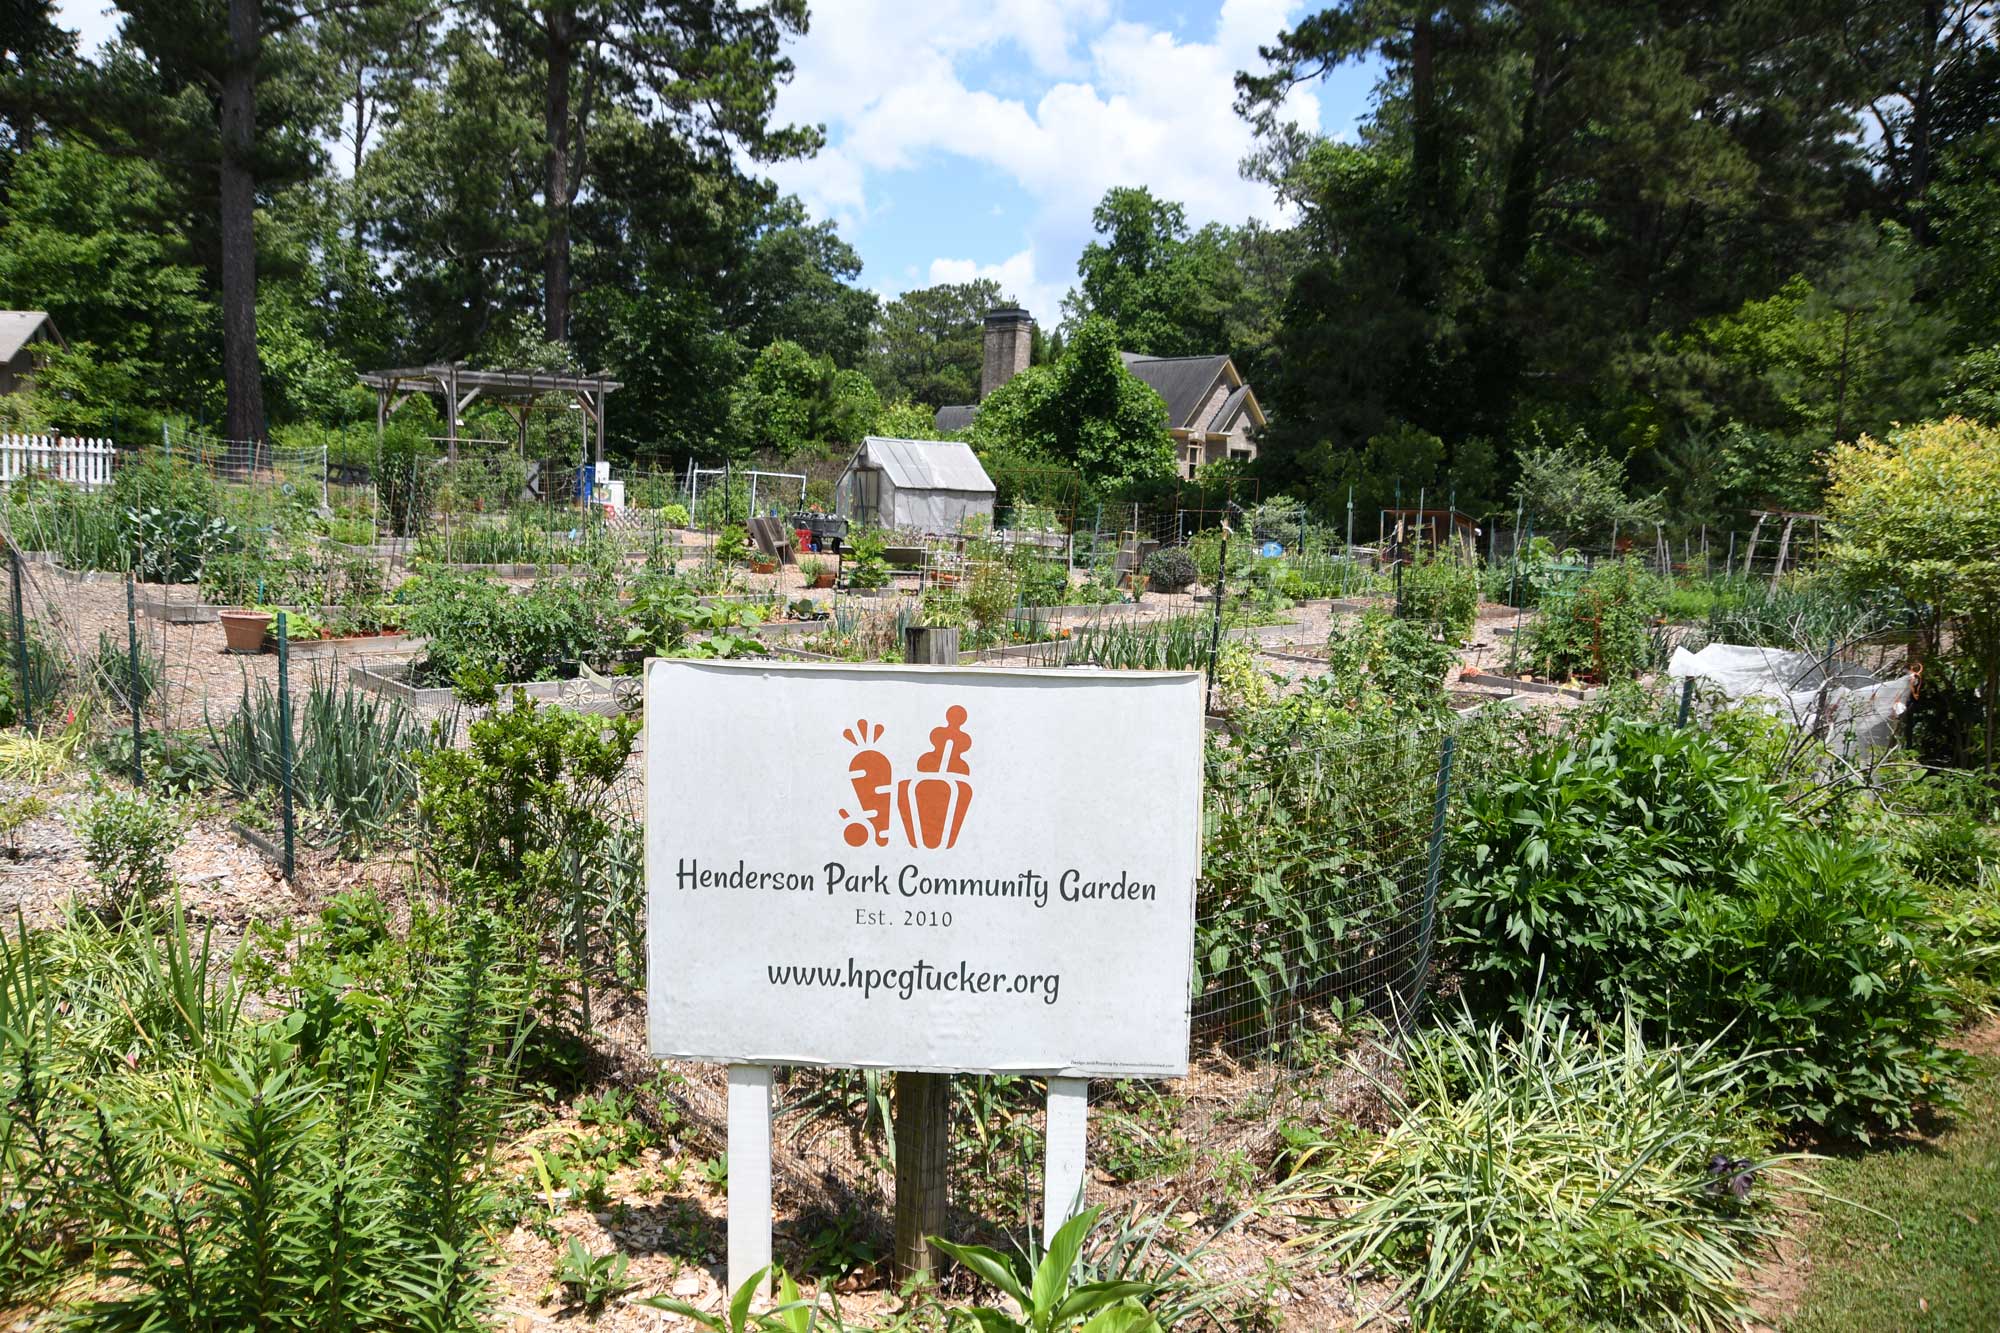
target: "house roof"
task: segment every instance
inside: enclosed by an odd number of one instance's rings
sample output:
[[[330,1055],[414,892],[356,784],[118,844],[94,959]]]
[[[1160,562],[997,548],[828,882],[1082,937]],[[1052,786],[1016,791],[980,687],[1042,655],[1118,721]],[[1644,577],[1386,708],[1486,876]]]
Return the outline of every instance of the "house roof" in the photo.
[[[867,465],[881,469],[897,489],[993,493],[996,488],[971,448],[962,442],[907,440],[867,436],[849,470],[865,458]]]
[[[1195,423],[1193,418],[1207,400],[1231,360],[1225,355],[1215,355],[1166,358],[1120,353],[1126,367],[1132,374],[1157,392],[1167,404],[1169,429],[1205,428],[1205,423]]]
[[[61,341],[46,311],[0,311],[0,362],[11,361],[34,337],[45,325],[50,338]]]
[[[978,411],[976,405],[952,405],[941,407],[936,412],[934,424],[938,430],[948,433],[955,433],[969,428]]]
[[[1168,429],[1224,433],[1240,412],[1250,411],[1253,426],[1264,425],[1263,413],[1248,385],[1242,381],[1227,354],[1180,357],[1155,357],[1125,352],[1119,353],[1127,370],[1158,393],[1167,406]],[[940,407],[934,418],[937,429],[952,434],[969,427],[980,408],[974,404]],[[1228,384],[1231,391],[1215,413],[1203,421],[1194,419],[1211,397],[1218,382]]]

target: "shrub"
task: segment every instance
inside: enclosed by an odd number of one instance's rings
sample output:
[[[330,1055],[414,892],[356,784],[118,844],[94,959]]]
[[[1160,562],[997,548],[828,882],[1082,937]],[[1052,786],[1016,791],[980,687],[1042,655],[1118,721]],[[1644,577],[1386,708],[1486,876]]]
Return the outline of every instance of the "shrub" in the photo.
[[[1539,990],[1541,1003],[1608,1022],[1631,1010],[1679,1037],[1727,1042],[1765,1053],[1750,1083],[1781,1115],[1842,1135],[1865,1138],[1873,1125],[1905,1126],[1920,1101],[1946,1101],[1957,1058],[1939,1048],[1951,1021],[1938,953],[1925,939],[1933,924],[1918,891],[1889,870],[1887,848],[1864,839],[1839,841],[1790,815],[1752,753],[1658,722],[1612,719],[1573,737],[1543,738],[1470,789],[1454,836],[1441,939],[1460,970],[1466,1002],[1485,1015],[1517,1009]]]
[[[1888,590],[1923,609],[1921,654],[1959,660],[1978,684],[1983,723],[1975,744],[1987,769],[2000,765],[2000,428],[1957,417],[1898,430],[1884,444],[1868,437],[1835,447],[1829,461],[1828,513],[1839,534],[1830,557],[1855,586]]]
[[[638,731],[637,718],[601,718],[538,705],[518,690],[511,701],[471,724],[467,749],[431,749],[417,760],[421,778],[420,809],[431,834],[430,853],[448,878],[478,877],[502,885],[517,900],[540,907],[566,902],[576,883],[575,865],[586,861],[608,838],[612,828],[604,803],[612,787],[620,779]]]
[[[1194,557],[1184,547],[1163,547],[1148,556],[1144,568],[1150,590],[1177,594],[1197,582],[1199,574]]]
[[[688,507],[676,501],[661,506],[658,512],[661,523],[668,528],[683,529],[689,526],[691,519]]]
[[[129,794],[113,791],[98,797],[84,814],[79,830],[89,868],[103,892],[107,916],[122,918],[151,905],[165,894],[172,882],[169,859],[180,838],[180,817],[172,806],[139,793]]]
[[[1606,682],[1630,678],[1652,664],[1653,650],[1650,622],[1658,591],[1658,581],[1633,560],[1598,565],[1572,592],[1546,598],[1536,619],[1526,629],[1524,648],[1529,664],[1548,679],[1589,678]]]
[[[1765,841],[1728,891],[1691,894],[1667,934],[1667,968],[1655,1004],[1676,1031],[1719,1034],[1769,1055],[1750,1072],[1750,1085],[1786,1120],[1865,1140],[1874,1126],[1906,1128],[1920,1102],[1950,1103],[1950,1085],[1962,1070],[1962,1056],[1943,1046],[1957,1026],[1949,989],[1941,979],[1938,954],[1926,940],[1931,915],[1918,890],[1892,872],[1889,848],[1877,841],[1800,827]]]
[[[1649,1045],[1636,1020],[1591,1029],[1531,1002],[1517,1034],[1462,1021],[1418,1036],[1409,1046],[1400,1088],[1382,1084],[1398,1123],[1378,1140],[1349,1136],[1307,1148],[1297,1180],[1310,1194],[1339,1202],[1340,1218],[1322,1223],[1325,1250],[1347,1271],[1373,1265],[1391,1277],[1415,1327],[1440,1331],[1633,1328],[1724,1329],[1739,1320],[1735,1273],[1775,1231],[1759,1188],[1759,1119],[1747,1104],[1743,1080],[1756,1063],[1719,1057],[1711,1044],[1687,1049]]]
[[[1426,626],[1432,634],[1454,643],[1463,641],[1475,621],[1479,597],[1479,582],[1476,570],[1444,553],[1423,552],[1401,572],[1398,615]]]

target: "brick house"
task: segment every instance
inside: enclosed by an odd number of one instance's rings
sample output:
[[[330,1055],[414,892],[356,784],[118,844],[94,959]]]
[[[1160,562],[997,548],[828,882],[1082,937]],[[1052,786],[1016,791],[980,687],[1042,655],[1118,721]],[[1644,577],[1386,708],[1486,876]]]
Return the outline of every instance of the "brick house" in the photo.
[[[1169,430],[1175,442],[1177,470],[1188,479],[1200,465],[1229,459],[1248,461],[1258,456],[1255,434],[1265,425],[1265,417],[1252,389],[1243,379],[1228,355],[1153,357],[1121,352],[1126,369],[1160,395],[1166,405]],[[982,399],[1028,365],[1032,320],[1028,312],[1015,306],[992,310],[985,318],[980,395]],[[976,404],[940,407],[934,420],[941,432],[956,433],[969,427],[978,409]]]

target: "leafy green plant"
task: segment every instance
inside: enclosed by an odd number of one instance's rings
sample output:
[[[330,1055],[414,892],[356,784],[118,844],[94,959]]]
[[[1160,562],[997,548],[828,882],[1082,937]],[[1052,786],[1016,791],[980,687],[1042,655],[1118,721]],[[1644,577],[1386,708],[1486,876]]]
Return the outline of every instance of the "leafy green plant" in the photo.
[[[1074,1215],[1050,1238],[1046,1251],[1009,1255],[984,1246],[954,1243],[934,1236],[930,1242],[1015,1302],[1018,1315],[987,1306],[954,1313],[953,1319],[987,1333],[1056,1333],[1077,1328],[1089,1333],[1158,1333],[1158,1323],[1140,1301],[1154,1292],[1150,1282],[1120,1280],[1077,1282],[1075,1272],[1084,1242],[1102,1210],[1093,1206]]]
[[[675,529],[685,529],[690,525],[691,517],[688,509],[683,503],[671,502],[659,507],[658,516],[663,526]]]
[[[1685,1039],[1729,1041],[1762,1056],[1745,1083],[1781,1116],[1841,1136],[1866,1138],[1876,1126],[1901,1127],[1923,1103],[1948,1103],[1959,1057],[1943,1047],[1952,1023],[1945,967],[1929,938],[1934,924],[1920,891],[1894,873],[1888,848],[1851,833],[1822,831],[1791,813],[1756,752],[1662,722],[1612,718],[1572,736],[1541,737],[1468,791],[1452,844],[1442,935],[1474,1011],[1494,1015],[1517,1011],[1527,1000],[1609,1022],[1628,1011]]]
[[[402,628],[427,640],[426,654],[415,674],[420,683],[449,685],[471,675],[504,682],[552,679],[574,674],[578,663],[604,665],[619,636],[610,581],[595,574],[585,578],[542,579],[520,594],[481,576],[441,571],[427,573],[408,597]]]
[[[1720,1034],[1769,1055],[1750,1070],[1748,1084],[1787,1121],[1866,1141],[1877,1127],[1905,1129],[1921,1104],[1951,1106],[1953,1082],[1963,1073],[1963,1056],[1946,1045],[1958,1023],[1940,956],[1929,940],[1930,908],[1919,893],[1891,870],[1889,848],[1869,839],[1800,828],[1766,842],[1739,875],[1735,891],[1691,896],[1669,932],[1666,952],[1678,975],[1655,1004],[1676,1031]]]
[[[593,1315],[598,1314],[609,1300],[629,1289],[631,1284],[627,1277],[629,1257],[616,1251],[594,1256],[579,1238],[571,1237],[554,1270],[554,1281],[564,1292],[570,1303]]]
[[[1457,657],[1452,647],[1436,638],[1426,625],[1414,619],[1397,619],[1373,608],[1343,628],[1336,627],[1327,640],[1329,672],[1309,682],[1288,706],[1301,713],[1331,705],[1359,718],[1373,719],[1385,713],[1394,718],[1435,717],[1446,711],[1445,679]]]
[[[1712,1043],[1686,1048],[1649,1045],[1636,1019],[1592,1029],[1530,1000],[1518,1032],[1479,1025],[1469,1018],[1421,1033],[1408,1045],[1400,1081],[1376,1080],[1396,1122],[1380,1139],[1337,1135],[1303,1152],[1293,1181],[1306,1200],[1339,1204],[1339,1214],[1317,1223],[1326,1253],[1349,1271],[1375,1269],[1397,1284],[1390,1303],[1404,1306],[1415,1326],[1447,1333],[1532,1328],[1735,1329],[1741,1314],[1735,1274],[1776,1230],[1761,1178],[1784,1160],[1761,1157],[1761,1124],[1744,1085],[1756,1062],[1722,1055]]]
[[[1454,644],[1463,640],[1474,624],[1479,598],[1479,580],[1476,570],[1447,553],[1426,549],[1402,570],[1399,588],[1398,615],[1424,625],[1432,634]]]
[[[1627,560],[1600,564],[1572,591],[1544,599],[1538,617],[1528,626],[1523,647],[1526,663],[1546,678],[1558,680],[1586,678],[1606,682],[1629,678],[1652,665],[1654,655],[1650,624],[1657,595],[1658,581],[1636,562]]]
[[[164,896],[173,883],[168,861],[181,836],[181,813],[166,802],[138,793],[107,792],[97,798],[83,815],[78,830],[92,874],[103,894],[103,906],[108,916],[119,920],[143,911]]]
[[[1163,547],[1147,557],[1144,568],[1150,590],[1168,593],[1183,592],[1197,581],[1199,573],[1194,557],[1183,547]]]

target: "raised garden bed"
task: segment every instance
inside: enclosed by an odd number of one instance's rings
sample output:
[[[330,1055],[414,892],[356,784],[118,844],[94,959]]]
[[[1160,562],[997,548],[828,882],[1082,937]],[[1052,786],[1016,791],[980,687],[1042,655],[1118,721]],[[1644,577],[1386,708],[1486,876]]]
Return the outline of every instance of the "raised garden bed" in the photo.
[[[1464,684],[1509,690],[1513,692],[1552,695],[1583,701],[1594,699],[1598,693],[1598,687],[1566,685],[1547,681],[1479,671],[1469,667],[1462,670],[1459,678]]]
[[[349,681],[358,688],[398,698],[418,709],[441,709],[453,706],[458,699],[449,686],[420,686],[411,683],[417,662],[375,664],[367,663],[351,666],[348,671]],[[499,697],[504,701],[520,689],[536,700],[556,702],[573,709],[610,715],[621,711],[616,690],[586,677],[564,680],[508,683],[498,686]]]
[[[426,645],[427,640],[422,636],[393,631],[370,635],[359,635],[309,640],[293,639],[288,644],[289,653],[296,658],[418,651]],[[267,650],[275,650],[275,639],[267,639]]]

